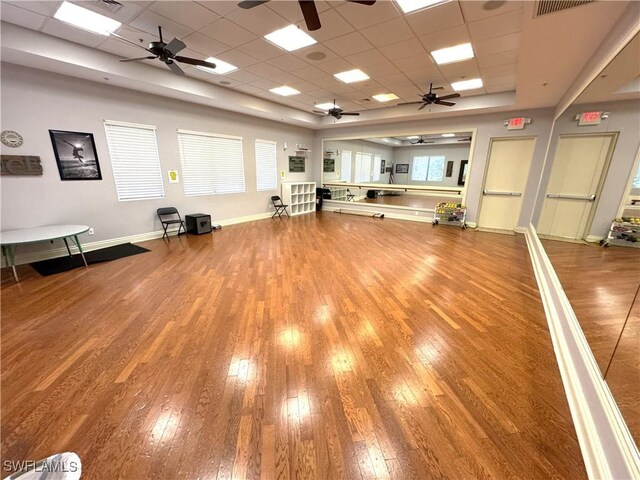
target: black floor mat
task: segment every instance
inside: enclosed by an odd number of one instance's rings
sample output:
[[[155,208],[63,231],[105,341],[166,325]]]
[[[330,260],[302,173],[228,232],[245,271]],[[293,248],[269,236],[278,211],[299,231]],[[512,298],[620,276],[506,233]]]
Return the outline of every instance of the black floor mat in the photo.
[[[150,251],[147,249],[130,243],[126,243],[97,250],[86,252],[85,256],[88,264],[101,263]],[[84,266],[82,258],[80,254],[76,254],[71,257],[67,256],[50,259],[32,263],[31,265],[41,276],[47,276],[67,271]]]

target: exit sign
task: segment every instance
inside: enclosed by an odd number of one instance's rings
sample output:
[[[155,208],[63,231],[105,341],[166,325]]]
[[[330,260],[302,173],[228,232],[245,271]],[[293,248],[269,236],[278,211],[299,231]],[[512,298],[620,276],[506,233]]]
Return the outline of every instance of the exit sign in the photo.
[[[520,130],[525,128],[525,125],[526,121],[525,117],[520,117],[516,118],[512,118],[508,120],[507,127],[508,130]]]
[[[579,115],[578,121],[578,125],[581,126],[593,125],[597,125],[601,123],[602,116],[602,112],[598,111],[592,112],[584,112]]]

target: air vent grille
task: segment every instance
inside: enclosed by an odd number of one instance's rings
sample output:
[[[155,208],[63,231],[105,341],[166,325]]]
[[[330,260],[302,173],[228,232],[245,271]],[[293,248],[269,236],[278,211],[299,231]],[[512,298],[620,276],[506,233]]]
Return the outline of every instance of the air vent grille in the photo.
[[[122,4],[115,0],[96,0],[98,4],[102,9],[110,11],[110,12],[115,13],[121,9],[123,5]]]
[[[538,0],[535,17],[537,17],[546,15],[569,9],[573,8],[594,2],[596,0]]]

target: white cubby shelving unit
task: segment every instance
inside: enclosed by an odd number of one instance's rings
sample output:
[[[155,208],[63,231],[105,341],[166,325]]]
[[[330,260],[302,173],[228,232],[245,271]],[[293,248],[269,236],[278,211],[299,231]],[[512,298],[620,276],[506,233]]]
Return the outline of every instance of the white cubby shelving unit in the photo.
[[[297,215],[315,212],[316,206],[316,182],[284,182],[282,185],[282,195],[283,203],[289,205],[289,211],[292,216]]]
[[[346,201],[347,199],[347,188],[345,187],[344,187],[333,186],[328,188],[331,192],[331,200],[337,200]]]

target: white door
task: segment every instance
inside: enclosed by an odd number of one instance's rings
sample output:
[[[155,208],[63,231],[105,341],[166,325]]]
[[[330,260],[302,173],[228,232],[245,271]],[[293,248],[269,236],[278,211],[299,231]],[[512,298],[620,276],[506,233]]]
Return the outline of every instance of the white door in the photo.
[[[483,193],[478,220],[478,227],[484,229],[512,232],[518,224],[525,188],[533,155],[535,143],[535,137],[520,137],[518,138],[500,138],[491,140],[487,169],[484,184]]]
[[[560,137],[554,158],[543,206],[537,228],[538,233],[550,237],[571,240],[579,240],[586,237],[591,221],[604,172],[615,144],[616,134],[588,135],[573,135]]]

